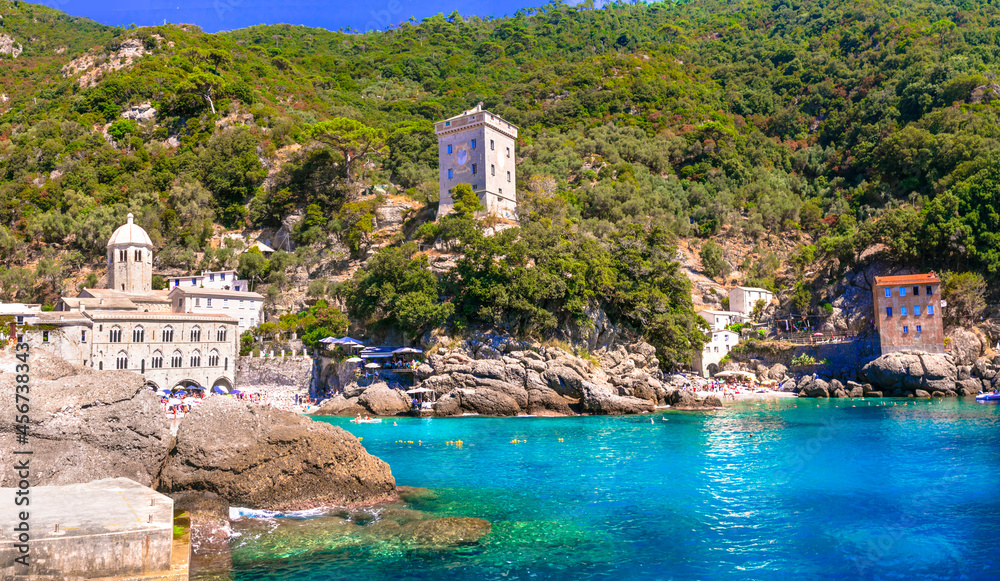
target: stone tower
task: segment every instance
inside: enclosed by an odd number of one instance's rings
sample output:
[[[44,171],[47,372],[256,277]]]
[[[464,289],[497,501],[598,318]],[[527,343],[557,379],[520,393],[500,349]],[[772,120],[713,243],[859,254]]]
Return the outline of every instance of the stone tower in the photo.
[[[435,132],[439,141],[439,171],[440,199],[437,217],[441,217],[453,211],[453,202],[451,191],[456,185],[464,183],[472,185],[486,209],[486,214],[516,220],[516,192],[515,143],[517,136],[517,127],[483,109],[480,102],[476,107],[459,115],[435,124]]]
[[[145,230],[133,222],[133,214],[128,213],[126,224],[119,227],[112,235],[107,245],[108,266],[107,285],[110,290],[139,294],[149,293],[151,289],[152,267],[152,244]]]

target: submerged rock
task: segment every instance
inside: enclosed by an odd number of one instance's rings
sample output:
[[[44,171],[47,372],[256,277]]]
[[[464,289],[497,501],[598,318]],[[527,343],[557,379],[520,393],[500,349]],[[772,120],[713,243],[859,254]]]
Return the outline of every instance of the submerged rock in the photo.
[[[166,492],[193,490],[214,492],[233,505],[274,510],[298,510],[321,506],[344,506],[375,503],[395,498],[395,482],[387,464],[368,453],[354,436],[337,427],[294,414],[222,397],[207,399],[184,418],[178,430],[176,446],[168,458],[161,475],[160,489]]]
[[[419,521],[414,521],[407,523],[401,527],[401,532],[404,537],[408,537],[414,544],[437,547],[447,547],[477,544],[481,538],[491,531],[491,523],[483,519],[475,518],[446,517]]]

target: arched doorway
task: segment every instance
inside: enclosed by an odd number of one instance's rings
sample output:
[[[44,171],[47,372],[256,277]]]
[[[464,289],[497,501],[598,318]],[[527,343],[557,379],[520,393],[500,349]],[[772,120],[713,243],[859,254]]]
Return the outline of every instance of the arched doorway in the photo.
[[[224,388],[228,391],[232,391],[233,386],[232,382],[228,378],[224,377],[220,377],[213,382],[213,387],[217,387],[216,386]]]
[[[706,369],[709,377],[713,377],[715,374],[719,372],[719,367],[716,363],[712,363],[708,365]]]

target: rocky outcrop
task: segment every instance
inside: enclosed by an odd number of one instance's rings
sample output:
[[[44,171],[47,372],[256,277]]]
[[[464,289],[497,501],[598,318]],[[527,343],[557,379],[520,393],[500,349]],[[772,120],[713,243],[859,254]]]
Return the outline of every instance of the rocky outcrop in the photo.
[[[985,353],[989,345],[987,341],[978,330],[972,330],[959,326],[953,326],[946,329],[945,336],[950,339],[949,352],[954,358],[956,365],[971,365]]]
[[[23,52],[23,48],[21,44],[17,42],[10,36],[6,34],[0,34],[0,54],[10,55],[14,60]]]
[[[148,486],[154,485],[160,468],[169,451],[172,439],[168,423],[154,394],[145,388],[142,376],[134,373],[113,371],[97,372],[87,368],[73,366],[60,359],[34,350],[29,359],[32,371],[29,446],[32,451],[32,484],[43,486],[72,484],[113,477],[126,477]],[[0,390],[11,397],[0,398],[0,447],[8,451],[18,449],[15,420],[15,361],[9,351],[0,358]],[[7,470],[0,475],[0,486],[13,487],[17,484],[15,471]]]
[[[160,489],[169,492],[192,490],[213,492],[233,505],[274,510],[297,510],[320,506],[367,504],[393,498],[396,484],[386,463],[368,454],[356,438],[340,428],[293,414],[229,398],[207,398],[185,418],[178,429],[176,446],[171,452],[161,474]]]
[[[411,401],[403,392],[389,388],[385,383],[379,382],[365,389],[358,398],[357,403],[375,416],[393,416],[407,413],[411,408]]]
[[[927,389],[944,391],[954,389],[959,374],[952,355],[917,352],[898,352],[884,355],[864,366],[860,374],[866,382],[878,387],[883,391],[899,389],[906,390]]]
[[[557,347],[531,345],[500,335],[487,335],[465,341],[456,347],[430,355],[427,362],[419,367],[416,374],[422,387],[434,390],[437,399],[432,409],[437,416],[454,416],[466,414],[501,416],[525,415],[628,414],[652,412],[656,405],[668,404],[668,398],[680,388],[662,375],[654,347],[643,342],[606,346],[592,355],[580,356]],[[319,413],[346,414],[353,397],[362,408],[379,415],[391,415],[392,409],[387,407],[376,410],[370,403],[369,393],[376,389],[354,383],[345,387],[342,400],[321,404]],[[378,388],[379,400],[389,399],[384,390]],[[690,409],[705,409],[699,399]],[[400,408],[396,413],[406,413],[410,408],[408,402],[406,409]],[[439,345],[449,342],[436,337]]]
[[[331,398],[325,400],[313,411],[311,415],[318,416],[355,416],[359,414],[364,414],[368,411],[359,405],[357,397],[348,399],[343,394],[339,394]]]

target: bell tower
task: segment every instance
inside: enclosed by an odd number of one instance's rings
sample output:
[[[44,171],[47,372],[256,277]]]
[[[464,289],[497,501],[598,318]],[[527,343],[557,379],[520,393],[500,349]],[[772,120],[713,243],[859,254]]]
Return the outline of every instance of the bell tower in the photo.
[[[135,294],[143,294],[151,292],[152,266],[152,244],[145,230],[134,223],[134,216],[130,212],[127,216],[127,222],[114,232],[107,245],[108,268],[107,287],[112,290]]]

